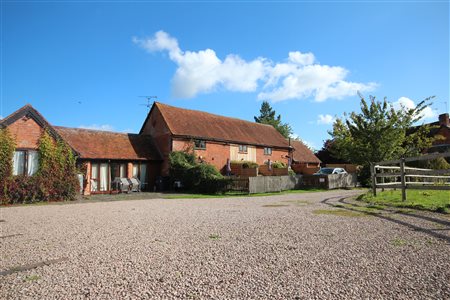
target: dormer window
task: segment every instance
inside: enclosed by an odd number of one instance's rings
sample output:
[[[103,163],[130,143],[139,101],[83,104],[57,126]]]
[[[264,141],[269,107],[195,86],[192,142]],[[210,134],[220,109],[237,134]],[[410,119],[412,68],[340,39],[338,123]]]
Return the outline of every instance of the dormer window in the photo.
[[[248,146],[246,145],[239,145],[239,153],[247,153],[248,151]]]
[[[194,140],[194,148],[199,150],[203,150],[206,149],[206,141],[204,140]]]

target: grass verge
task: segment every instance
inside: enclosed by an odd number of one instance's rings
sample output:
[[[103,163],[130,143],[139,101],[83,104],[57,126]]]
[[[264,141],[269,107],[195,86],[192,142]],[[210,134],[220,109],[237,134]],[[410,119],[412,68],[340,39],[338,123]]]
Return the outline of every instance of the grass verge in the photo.
[[[366,214],[359,212],[350,211],[346,210],[338,209],[334,210],[321,209],[317,210],[314,210],[313,213],[317,215],[331,215],[347,217],[362,217],[367,216]]]
[[[374,197],[371,192],[361,195],[357,199],[371,204],[371,205],[406,208],[411,208],[421,210],[425,210],[442,213],[450,213],[450,191],[424,190],[407,190],[407,201],[401,201],[401,190],[388,190],[386,191],[377,193],[377,197]]]

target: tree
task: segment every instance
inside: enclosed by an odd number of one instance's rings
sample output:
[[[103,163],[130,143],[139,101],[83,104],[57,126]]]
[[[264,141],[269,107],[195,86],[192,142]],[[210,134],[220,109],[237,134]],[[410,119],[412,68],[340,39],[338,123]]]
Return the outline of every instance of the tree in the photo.
[[[333,145],[333,140],[329,139],[327,139],[324,143],[321,149],[316,152],[315,155],[325,164],[341,164],[349,163],[349,162],[342,159],[336,157],[332,154],[334,150],[333,151],[334,143]]]
[[[375,97],[371,96],[369,105],[361,95],[361,113],[352,112],[350,115],[345,114],[345,120],[338,118],[333,125],[333,130],[329,132],[333,140],[332,156],[363,166],[362,179],[367,179],[369,175],[369,166],[371,162],[375,162],[405,157],[418,155],[425,149],[430,147],[434,138],[427,136],[431,127],[424,125],[411,130],[413,124],[420,120],[422,111],[431,104],[430,101],[433,97],[429,97],[422,101],[414,108],[408,109],[404,107],[400,109],[396,110],[385,98],[382,102],[376,101]]]
[[[281,120],[281,115],[276,116],[275,118],[276,113],[267,101],[263,101],[260,111],[260,117],[254,116],[255,122],[263,124],[266,124],[271,125],[278,131],[286,138],[290,137],[290,136],[293,132],[291,126],[287,123],[282,123]]]

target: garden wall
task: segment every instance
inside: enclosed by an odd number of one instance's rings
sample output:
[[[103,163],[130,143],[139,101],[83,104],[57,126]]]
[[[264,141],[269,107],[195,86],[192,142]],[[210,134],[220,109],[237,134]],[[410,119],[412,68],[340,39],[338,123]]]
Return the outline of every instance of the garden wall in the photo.
[[[285,191],[283,190],[297,189],[300,187],[301,181],[301,176],[297,175],[295,176],[267,176],[249,177],[249,193],[251,194],[255,193],[278,192]]]

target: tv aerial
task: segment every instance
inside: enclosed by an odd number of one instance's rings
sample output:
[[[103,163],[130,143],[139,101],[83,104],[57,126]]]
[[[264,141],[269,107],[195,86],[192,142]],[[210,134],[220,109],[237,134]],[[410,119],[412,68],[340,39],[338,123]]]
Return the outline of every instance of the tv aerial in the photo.
[[[150,99],[157,99],[157,96],[138,96],[142,98],[146,98],[147,102],[148,103],[142,104],[139,105],[146,106],[148,110],[150,110],[152,105],[152,100]]]

